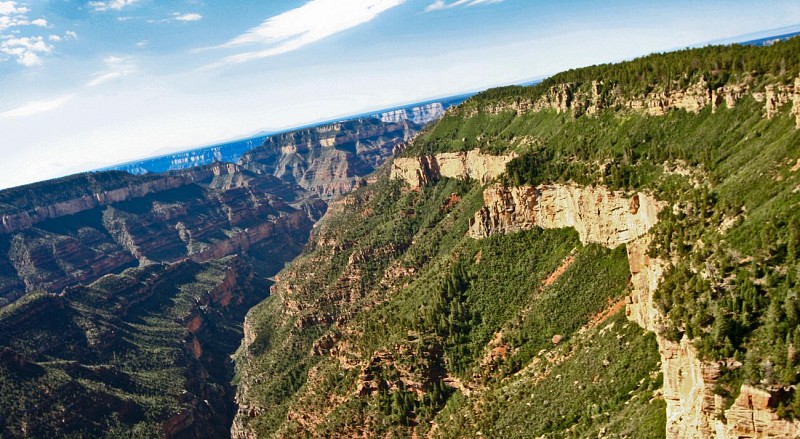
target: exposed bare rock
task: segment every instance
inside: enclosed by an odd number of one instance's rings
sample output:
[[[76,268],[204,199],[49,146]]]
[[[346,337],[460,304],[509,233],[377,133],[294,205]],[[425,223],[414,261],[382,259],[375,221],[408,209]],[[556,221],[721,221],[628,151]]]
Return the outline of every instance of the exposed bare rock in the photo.
[[[778,393],[743,386],[739,397],[730,409],[725,410],[724,401],[713,392],[721,367],[719,363],[701,361],[690,340],[685,338],[676,343],[660,335],[663,328],[663,316],[656,306],[653,298],[668,263],[646,255],[651,239],[648,231],[657,221],[657,214],[666,205],[642,192],[627,198],[622,192],[614,192],[602,187],[579,187],[572,185],[527,186],[508,188],[497,184],[484,189],[485,207],[476,214],[468,233],[476,239],[538,227],[549,229],[571,227],[577,230],[583,243],[597,243],[611,248],[626,243],[631,275],[631,294],[626,300],[628,318],[648,330],[656,333],[664,378],[664,397],[667,404],[667,437],[674,439],[716,438],[721,439],[746,438],[795,438],[800,434],[800,423],[779,419],[774,411]],[[727,363],[729,368],[738,366]]]
[[[796,127],[800,129],[800,77],[795,79],[794,87],[793,106],[793,113],[796,118]]]
[[[268,241],[285,238],[297,247],[305,241],[314,221],[324,214],[327,204],[297,186],[285,183],[273,176],[257,176],[234,164],[219,163],[160,176],[136,176],[113,172],[90,174],[65,178],[0,192],[2,223],[0,232],[8,246],[0,256],[0,298],[4,304],[12,302],[28,291],[39,289],[56,293],[69,286],[93,281],[109,273],[118,273],[127,268],[157,262],[173,262],[188,258],[201,262],[262,248]]]
[[[749,386],[743,385],[740,393],[732,407],[725,412],[727,424],[718,423],[718,437],[737,438],[795,438],[800,437],[800,422],[790,422],[778,419],[774,411],[779,397],[783,390],[779,389],[772,391],[767,391]]]
[[[716,112],[722,103],[725,103],[727,108],[733,108],[736,104],[744,95],[748,93],[748,88],[747,84],[729,84],[712,91],[712,112]]]
[[[443,112],[440,106],[420,107],[416,113],[410,114],[404,110],[385,114],[380,118],[364,118],[341,122],[275,135],[268,138],[263,145],[250,151],[241,157],[239,164],[246,169],[261,175],[271,175],[296,184],[327,200],[348,192],[361,183],[363,176],[370,174],[392,155],[392,151],[413,138],[430,121],[441,116]]]
[[[780,85],[771,84],[766,86],[765,99],[765,109],[766,117],[769,119],[773,118],[779,111],[782,106],[792,100],[791,88]]]
[[[438,119],[444,115],[445,109],[441,102],[437,102],[406,109],[401,109],[380,113],[378,116],[383,123],[397,123],[408,120],[421,125],[429,123]]]
[[[663,204],[644,194],[637,194],[627,199],[622,192],[612,192],[603,187],[585,188],[569,185],[562,185],[507,187],[495,184],[484,191],[485,207],[478,212],[470,227],[470,235],[477,238],[485,237],[495,233],[508,233],[533,227],[552,228],[572,227],[577,230],[583,243],[593,242],[612,247],[629,242],[647,232],[657,221],[656,216]]]
[[[517,156],[513,153],[505,156],[496,156],[484,154],[476,149],[468,152],[443,153],[432,156],[428,156],[408,158],[398,158],[393,161],[390,178],[403,180],[413,188],[417,188],[430,182],[444,177],[464,179],[475,179],[485,185],[504,172],[507,163]]]
[[[568,83],[555,85],[537,99],[527,98],[518,98],[512,101],[500,101],[484,104],[481,110],[489,114],[497,114],[507,111],[522,114],[547,110],[553,110],[559,113],[569,113],[576,117],[580,115],[595,116],[604,108],[626,108],[630,111],[655,116],[662,116],[673,110],[684,110],[691,113],[698,113],[709,105],[714,113],[723,103],[729,108],[734,107],[739,100],[746,96],[752,96],[756,101],[765,103],[765,114],[767,118],[773,118],[784,104],[793,103],[792,113],[797,119],[797,127],[800,127],[800,78],[796,79],[794,85],[772,84],[766,85],[763,91],[752,91],[750,79],[745,79],[737,83],[732,83],[713,89],[703,77],[697,82],[682,89],[676,81],[668,87],[661,87],[639,96],[624,96],[614,87],[607,93],[601,93],[601,88],[606,86],[602,81],[592,81],[589,87]],[[475,109],[472,114],[479,110]]]

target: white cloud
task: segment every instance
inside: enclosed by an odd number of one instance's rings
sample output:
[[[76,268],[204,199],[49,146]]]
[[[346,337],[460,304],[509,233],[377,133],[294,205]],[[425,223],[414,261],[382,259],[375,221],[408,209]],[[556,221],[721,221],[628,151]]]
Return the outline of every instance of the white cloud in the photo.
[[[136,71],[136,66],[130,57],[117,57],[113,56],[105,59],[104,62],[106,66],[105,70],[96,73],[92,75],[92,79],[85,84],[89,87],[95,87],[112,80],[128,76]]]
[[[180,14],[176,13],[174,14],[173,15],[175,20],[180,21],[189,22],[202,20],[203,16],[200,14],[196,13],[192,13]]]
[[[331,36],[375,19],[381,13],[402,4],[405,0],[311,0],[301,6],[265,20],[261,25],[251,29],[217,48],[235,48],[249,46],[261,46],[265,47],[227,57],[211,67],[232,63],[239,63],[273,56],[293,51]]]
[[[432,11],[452,8],[460,6],[474,6],[482,4],[494,4],[502,2],[504,0],[457,0],[448,4],[445,0],[436,0],[426,7],[425,11],[428,12]]]
[[[28,67],[32,66],[41,65],[41,60],[39,55],[51,53],[54,47],[46,43],[43,37],[39,36],[31,37],[8,38],[0,42],[0,53],[16,58],[18,63]]]
[[[51,27],[45,18],[30,20],[28,16],[29,8],[15,1],[0,1],[0,63],[13,58],[19,64],[27,67],[36,66],[42,64],[41,55],[52,53],[54,47],[47,43],[61,41],[60,37],[56,35],[43,36],[27,35],[22,30],[16,28],[33,26],[43,28]]]
[[[26,26],[30,24],[26,17],[22,16],[15,16],[13,17],[0,15],[0,31],[2,31],[14,27],[22,26]]]
[[[33,101],[16,108],[0,113],[0,118],[15,118],[26,117],[54,110],[62,106],[75,97],[75,95],[73,94],[58,98],[46,100]]]
[[[27,7],[19,6],[16,1],[0,1],[0,15],[16,15],[25,14],[30,11]]]
[[[107,1],[89,1],[88,6],[92,8],[96,11],[101,12],[111,10],[121,10],[128,6],[135,4],[139,0],[111,0]]]
[[[68,31],[66,32],[65,33],[65,37],[66,39],[77,40],[78,38],[78,36],[76,32],[72,31]]]

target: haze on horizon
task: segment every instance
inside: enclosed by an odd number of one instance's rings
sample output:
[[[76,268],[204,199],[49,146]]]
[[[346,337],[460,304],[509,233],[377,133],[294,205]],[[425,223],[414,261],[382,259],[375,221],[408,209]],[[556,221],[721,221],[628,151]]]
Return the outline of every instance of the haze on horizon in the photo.
[[[222,2],[209,0],[0,0],[0,140],[0,149],[7,172],[0,174],[0,189],[238,137],[264,130],[273,130],[501,85],[522,82],[573,67],[612,61],[780,28],[800,30],[800,4],[795,0],[777,0],[756,3],[738,0],[647,2],[632,0],[554,2],[541,0],[315,0]]]

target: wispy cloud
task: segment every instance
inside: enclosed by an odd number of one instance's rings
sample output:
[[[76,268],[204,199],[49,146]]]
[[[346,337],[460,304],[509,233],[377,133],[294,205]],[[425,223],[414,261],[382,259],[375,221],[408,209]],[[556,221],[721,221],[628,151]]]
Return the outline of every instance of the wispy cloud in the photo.
[[[173,15],[175,20],[180,21],[189,22],[202,20],[203,16],[201,14],[195,13],[188,13],[184,14],[176,13],[174,14]]]
[[[92,75],[92,79],[86,83],[86,86],[91,87],[95,87],[112,80],[127,76],[135,72],[137,67],[130,57],[119,57],[113,56],[105,59],[104,62],[106,66],[105,70],[96,73]]]
[[[110,10],[115,10],[119,11],[138,2],[138,0],[110,0],[106,1],[92,1],[88,2],[88,6],[95,10],[95,11],[102,12]]]
[[[74,98],[75,94],[71,94],[54,99],[33,101],[16,108],[0,113],[0,118],[4,118],[8,119],[26,117],[48,112],[56,109],[62,106]]]
[[[262,24],[249,30],[226,43],[216,47],[228,49],[243,47],[254,47],[254,49],[224,58],[222,61],[208,67],[217,67],[221,65],[240,63],[275,56],[296,50],[336,34],[373,20],[381,13],[402,4],[405,0],[311,0],[301,6],[265,20]]]
[[[502,2],[504,0],[457,0],[452,2],[448,2],[444,0],[436,0],[426,7],[425,11],[427,12],[439,10],[448,9],[461,6],[474,6],[482,4],[494,4]]]

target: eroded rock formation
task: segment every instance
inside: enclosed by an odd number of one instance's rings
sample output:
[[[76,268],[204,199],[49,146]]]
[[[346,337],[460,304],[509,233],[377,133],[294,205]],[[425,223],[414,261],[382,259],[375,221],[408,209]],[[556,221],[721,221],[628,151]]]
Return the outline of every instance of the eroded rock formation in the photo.
[[[484,193],[485,206],[476,215],[470,227],[470,236],[477,239],[536,227],[549,228],[575,228],[584,244],[595,243],[610,247],[626,244],[631,274],[631,293],[627,300],[627,316],[644,328],[657,334],[664,378],[664,395],[667,405],[667,438],[702,438],[715,437],[719,439],[777,437],[790,438],[800,436],[800,423],[779,419],[774,411],[777,390],[772,392],[745,386],[731,408],[725,410],[724,401],[712,392],[720,373],[720,363],[700,361],[691,341],[685,338],[679,342],[673,342],[660,335],[663,329],[663,317],[655,304],[653,297],[668,263],[648,256],[647,251],[650,241],[649,230],[657,221],[657,214],[665,205],[644,192],[630,196],[601,187],[580,187],[569,185],[526,186],[510,188],[497,185],[486,189]]]
[[[297,247],[305,241],[314,221],[325,212],[326,203],[301,189],[271,176],[256,176],[233,164],[216,164],[161,176],[135,176],[114,172],[82,175],[1,192],[3,228],[0,233],[0,305],[14,301],[27,291],[39,289],[56,293],[68,286],[92,281],[110,273],[118,273],[129,267],[155,262],[174,262],[188,257],[199,262],[264,248],[270,241],[283,239]]]
[[[624,108],[634,112],[654,116],[662,116],[673,110],[684,110],[691,113],[698,113],[710,105],[714,113],[723,103],[729,108],[734,107],[739,100],[746,96],[751,96],[756,100],[764,103],[764,113],[767,118],[773,118],[784,104],[792,103],[792,113],[797,119],[797,127],[800,128],[800,78],[795,79],[794,84],[772,84],[766,85],[763,92],[754,91],[750,80],[714,88],[702,77],[698,82],[681,89],[676,83],[669,87],[657,88],[641,96],[627,97],[613,87],[605,93],[601,93],[602,81],[593,81],[588,89],[569,83],[555,85],[537,99],[520,98],[510,101],[491,102],[484,105],[481,109],[490,114],[498,114],[505,111],[512,111],[519,114],[549,110],[553,110],[559,113],[569,113],[575,116],[583,114],[591,116],[597,115],[603,108]]]
[[[263,145],[243,155],[239,161],[240,166],[261,175],[271,175],[300,186],[327,200],[348,192],[357,186],[362,177],[370,173],[391,156],[393,149],[411,139],[434,117],[440,117],[437,109],[432,107],[426,110],[419,108],[420,114],[387,114],[384,121],[377,118],[356,119],[277,135],[269,137]]]
[[[472,178],[486,184],[504,172],[506,164],[517,156],[513,153],[505,156],[498,156],[483,154],[478,149],[467,152],[443,153],[432,156],[397,158],[393,161],[390,178],[403,180],[413,188],[417,188],[432,181],[445,177],[465,179]]]
[[[484,207],[475,218],[470,230],[470,235],[477,238],[496,233],[508,233],[533,227],[552,228],[572,227],[576,229],[583,243],[593,242],[612,247],[630,242],[646,233],[656,222],[657,214],[663,204],[644,194],[636,194],[629,199],[620,192],[612,192],[603,187],[585,188],[570,185],[524,186],[508,188],[502,185],[492,185],[484,191]]]

